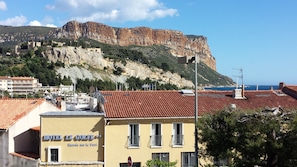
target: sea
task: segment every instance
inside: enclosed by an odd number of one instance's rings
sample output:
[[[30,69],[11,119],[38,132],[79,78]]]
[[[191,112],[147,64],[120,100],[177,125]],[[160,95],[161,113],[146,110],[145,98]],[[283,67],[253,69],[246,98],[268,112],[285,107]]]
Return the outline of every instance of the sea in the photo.
[[[279,85],[245,85],[245,90],[272,90],[270,89],[277,90],[279,87]],[[234,90],[237,87],[236,86],[211,86],[209,87],[204,87],[205,90],[218,90],[222,91],[226,90],[226,91],[230,90]],[[239,86],[237,88],[241,89],[241,86]]]

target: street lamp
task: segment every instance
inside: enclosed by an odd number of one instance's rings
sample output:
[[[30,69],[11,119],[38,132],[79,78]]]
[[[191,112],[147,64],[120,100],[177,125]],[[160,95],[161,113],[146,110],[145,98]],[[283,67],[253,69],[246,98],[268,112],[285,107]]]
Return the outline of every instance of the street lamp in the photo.
[[[196,56],[190,57],[186,56],[180,57],[178,57],[178,63],[180,64],[184,64],[193,63],[194,61],[195,67],[195,100],[195,106],[194,110],[195,120],[195,130],[194,134],[195,138],[195,166],[198,167],[198,129],[197,125],[198,121],[198,96],[197,91],[198,93],[197,86],[197,79],[198,81],[197,72],[197,65],[199,61],[197,54],[194,55]]]

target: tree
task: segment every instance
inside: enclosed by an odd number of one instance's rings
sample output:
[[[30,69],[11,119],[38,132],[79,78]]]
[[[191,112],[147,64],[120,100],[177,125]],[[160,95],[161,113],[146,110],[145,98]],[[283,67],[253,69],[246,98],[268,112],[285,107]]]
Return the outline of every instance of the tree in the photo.
[[[210,156],[216,158],[232,160],[232,165],[237,166],[256,166],[254,165],[270,167],[290,167],[296,166],[297,158],[297,153],[296,149],[297,145],[297,116],[296,111],[283,111],[279,108],[275,108],[275,110],[251,111],[228,110],[228,109],[212,114],[204,115],[198,122],[198,127],[201,132],[199,138],[200,142],[205,144],[205,154],[199,153],[202,156]]]
[[[175,167],[177,163],[178,162],[168,162],[157,159],[152,159],[154,160],[149,160],[146,162],[146,166],[149,167],[157,167],[155,166],[160,167]]]
[[[161,69],[165,70],[163,71],[168,71],[169,69],[169,65],[167,63],[163,62],[161,65]]]

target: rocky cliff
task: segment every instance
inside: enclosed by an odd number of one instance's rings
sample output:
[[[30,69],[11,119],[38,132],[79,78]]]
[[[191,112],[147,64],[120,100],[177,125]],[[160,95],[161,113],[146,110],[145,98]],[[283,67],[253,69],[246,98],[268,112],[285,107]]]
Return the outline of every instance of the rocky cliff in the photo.
[[[176,73],[166,72],[160,69],[153,67],[149,67],[143,64],[127,60],[127,64],[124,65],[120,62],[114,62],[104,58],[101,50],[94,50],[97,48],[92,48],[84,49],[80,47],[73,47],[68,46],[64,47],[57,47],[49,48],[44,52],[44,56],[46,56],[50,61],[55,62],[60,61],[64,63],[66,67],[57,69],[58,74],[63,77],[70,77],[75,84],[77,79],[86,79],[93,80],[97,79],[106,80],[110,80],[114,82],[125,84],[127,79],[128,78],[133,76],[141,79],[142,80],[149,78],[154,81],[158,81],[159,83],[164,84],[168,83],[173,84],[181,88],[184,87],[192,87],[194,86],[192,81],[187,80]],[[113,72],[115,66],[122,68],[124,72],[120,75],[114,75]]]
[[[172,55],[177,56],[192,56],[196,54],[199,55],[200,60],[210,67],[211,69],[216,70],[216,60],[212,55],[209,47],[207,42],[207,38],[202,36],[189,37],[185,36],[182,32],[178,31],[170,30],[166,30],[152,29],[147,27],[125,28],[115,28],[99,23],[91,22],[81,23],[72,21],[65,24],[61,29],[57,29],[56,37],[61,38],[68,38],[77,39],[81,37],[85,37],[104,43],[108,44],[124,46],[135,45],[145,46],[156,45],[163,45],[169,48]]]

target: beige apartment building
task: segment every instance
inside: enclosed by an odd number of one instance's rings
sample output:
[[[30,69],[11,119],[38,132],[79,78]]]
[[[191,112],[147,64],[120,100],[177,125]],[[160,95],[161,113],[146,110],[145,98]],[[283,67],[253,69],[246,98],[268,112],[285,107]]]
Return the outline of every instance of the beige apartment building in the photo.
[[[0,76],[0,90],[2,91],[6,91],[12,96],[16,94],[18,95],[22,94],[26,94],[35,92],[37,89],[38,88],[42,87],[42,85],[37,78],[31,77],[16,77],[4,76]]]

